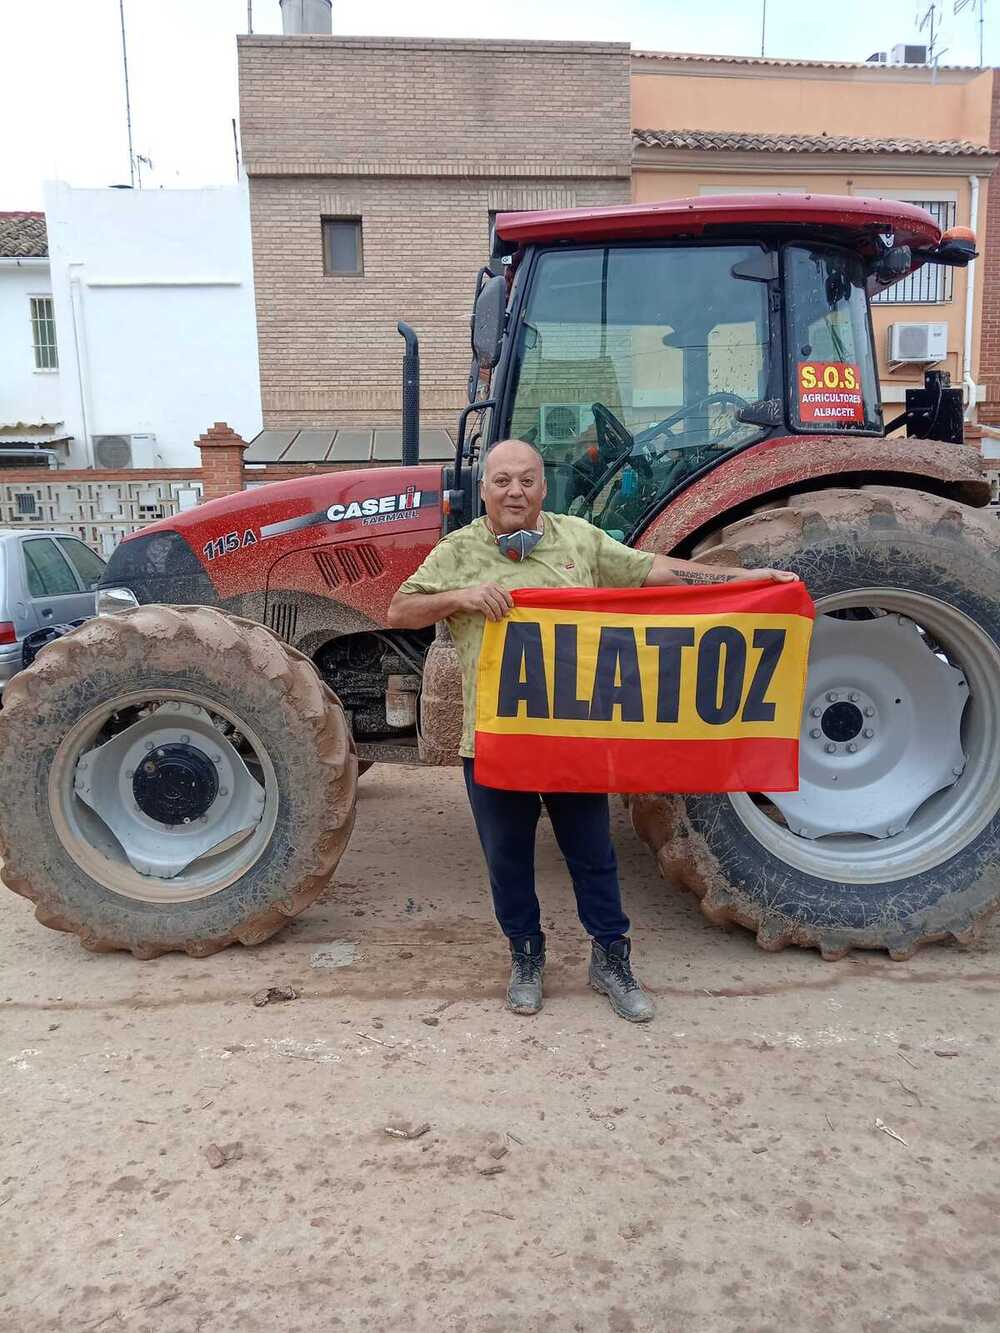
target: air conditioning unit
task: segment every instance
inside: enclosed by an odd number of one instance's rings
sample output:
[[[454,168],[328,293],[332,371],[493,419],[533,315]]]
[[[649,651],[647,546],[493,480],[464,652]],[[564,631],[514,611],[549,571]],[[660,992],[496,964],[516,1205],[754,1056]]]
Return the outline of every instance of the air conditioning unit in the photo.
[[[156,448],[156,436],[148,433],[132,433],[130,434],[94,435],[93,440],[95,467],[109,470],[122,470],[132,468],[154,468],[162,465],[162,456]]]
[[[594,421],[593,413],[591,407],[580,403],[557,404],[542,404],[539,410],[540,416],[539,444],[571,443],[577,440]]]
[[[944,323],[897,323],[889,326],[888,335],[889,339],[888,360],[895,363],[916,362],[931,364],[944,360],[948,352],[948,325]]]
[[[927,45],[898,43],[891,50],[889,64],[927,64],[928,50]]]

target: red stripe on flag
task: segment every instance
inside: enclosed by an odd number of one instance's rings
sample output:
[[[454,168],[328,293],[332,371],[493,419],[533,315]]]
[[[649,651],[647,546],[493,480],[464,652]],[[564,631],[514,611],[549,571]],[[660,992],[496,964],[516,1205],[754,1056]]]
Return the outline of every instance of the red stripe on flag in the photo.
[[[798,787],[798,738],[759,738],[722,741],[629,739],[600,741],[584,737],[561,737],[477,732],[475,739],[475,780],[482,785],[507,790],[538,790],[531,780],[536,768],[546,773],[545,791],[564,792],[646,792],[652,790],[683,793],[761,791],[795,791]]]
[[[677,585],[626,589],[580,588],[543,588],[513,590],[512,597],[515,607],[621,613],[636,615],[677,615],[710,616],[728,612],[797,615],[813,620],[815,614],[812,601],[802,581],[776,584],[769,580],[755,579],[716,585]]]

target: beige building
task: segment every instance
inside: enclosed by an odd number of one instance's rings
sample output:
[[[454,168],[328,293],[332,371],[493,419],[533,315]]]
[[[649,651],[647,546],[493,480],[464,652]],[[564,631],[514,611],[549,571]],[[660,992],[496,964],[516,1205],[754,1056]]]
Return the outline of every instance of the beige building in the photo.
[[[985,235],[989,181],[997,159],[990,147],[993,70],[898,65],[821,63],[635,52],[631,61],[632,120],[634,129],[632,193],[637,202],[709,194],[769,191],[855,195],[910,201],[930,210],[943,227],[960,224]],[[965,271],[929,266],[880,296],[873,304],[875,339],[887,418],[902,408],[906,388],[919,385],[926,365],[950,371],[954,384],[965,383],[969,398],[983,402],[986,392],[980,356],[983,286],[978,264]],[[932,325],[927,360],[907,360],[922,332],[902,333],[901,325]]]

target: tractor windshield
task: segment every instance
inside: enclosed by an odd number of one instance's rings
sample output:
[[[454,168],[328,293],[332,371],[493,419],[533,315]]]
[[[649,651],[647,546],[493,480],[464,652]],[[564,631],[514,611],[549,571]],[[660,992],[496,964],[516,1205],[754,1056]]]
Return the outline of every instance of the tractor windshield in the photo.
[[[620,246],[542,252],[535,266],[515,349],[510,434],[535,444],[546,461],[549,509],[582,515],[619,537],[627,533],[647,508],[692,473],[763,432],[759,412],[776,392],[768,393],[771,372],[766,254],[759,246],[666,247]],[[741,417],[754,404],[757,425]]]

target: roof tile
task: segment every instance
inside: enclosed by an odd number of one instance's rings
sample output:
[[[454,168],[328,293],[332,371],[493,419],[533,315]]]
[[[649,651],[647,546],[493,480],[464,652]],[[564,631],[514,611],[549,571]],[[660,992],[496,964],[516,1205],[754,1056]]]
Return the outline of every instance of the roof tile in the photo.
[[[964,140],[927,140],[903,138],[877,138],[823,135],[749,133],[736,131],[714,131],[679,129],[636,129],[632,132],[634,146],[702,151],[748,151],[790,153],[917,154],[940,156],[990,156],[994,152],[990,147]]]
[[[0,257],[16,258],[48,257],[47,233],[44,213],[30,211],[0,212]]]

